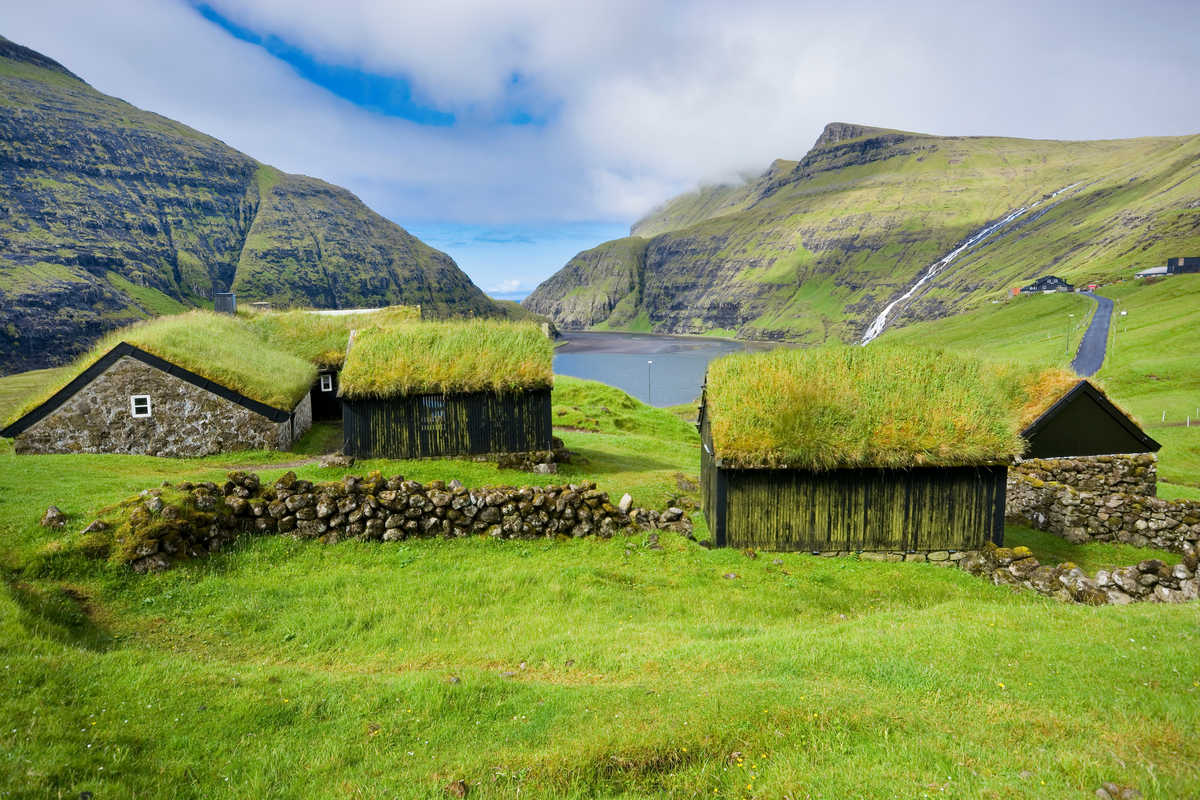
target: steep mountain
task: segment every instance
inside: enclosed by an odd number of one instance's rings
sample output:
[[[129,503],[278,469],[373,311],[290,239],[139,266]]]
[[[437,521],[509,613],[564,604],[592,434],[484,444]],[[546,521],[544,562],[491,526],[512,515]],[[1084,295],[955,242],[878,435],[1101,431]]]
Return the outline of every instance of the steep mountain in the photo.
[[[61,363],[78,353],[104,331],[146,316],[210,304],[213,291],[236,290],[240,299],[333,308],[416,302],[439,313],[497,313],[493,305],[449,257],[369,209],[351,193],[313,178],[282,173],[184,125],[100,93],[53,60],[0,37],[0,374]]]
[[[580,253],[525,300],[527,308],[551,317],[560,327],[721,334],[816,343],[828,340],[858,341],[878,314],[897,300],[887,317],[889,327],[942,316],[1000,297],[1011,288],[1051,272],[1076,282],[1129,277],[1131,267],[1151,266],[1170,256],[1200,254],[1200,136],[1074,142],[984,137],[944,137],[832,122],[801,161],[776,161],[761,177],[738,184],[705,187],[669,201],[632,226],[631,236]]]

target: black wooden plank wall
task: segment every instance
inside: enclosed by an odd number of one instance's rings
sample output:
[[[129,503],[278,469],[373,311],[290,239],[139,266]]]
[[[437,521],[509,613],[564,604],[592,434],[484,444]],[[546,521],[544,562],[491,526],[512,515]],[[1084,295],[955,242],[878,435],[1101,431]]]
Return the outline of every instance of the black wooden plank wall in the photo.
[[[342,400],[344,454],[357,457],[412,458],[546,450],[551,447],[551,394],[549,389],[528,392],[500,394],[487,392],[441,395],[415,395],[386,399]]]
[[[790,470],[717,469],[713,487],[713,513],[717,512],[716,497],[723,482],[726,490],[724,519],[717,522],[724,534],[724,544],[737,547],[804,551],[977,549],[988,541],[1002,542],[1006,466],[980,466],[897,469],[852,469],[821,472]]]

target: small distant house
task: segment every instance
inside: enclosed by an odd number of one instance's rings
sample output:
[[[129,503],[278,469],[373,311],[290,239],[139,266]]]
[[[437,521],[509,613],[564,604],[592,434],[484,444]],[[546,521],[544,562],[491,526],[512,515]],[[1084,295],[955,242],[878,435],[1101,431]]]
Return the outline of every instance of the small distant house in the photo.
[[[237,313],[236,301],[236,297],[235,293],[229,292],[216,292],[214,295],[214,312],[228,314],[232,315]]]
[[[1167,259],[1165,264],[1145,269],[1135,273],[1135,277],[1141,278],[1148,277],[1155,277],[1171,275],[1200,273],[1200,257],[1173,257]]]
[[[716,545],[793,551],[932,551],[977,549],[989,541],[1001,543],[1003,535],[1007,464],[1021,451],[1017,433],[993,422],[1011,417],[1008,401],[976,362],[947,353],[876,348],[834,348],[731,355],[713,362],[707,374],[699,419],[703,508]],[[966,405],[972,413],[954,413]]]
[[[1040,277],[1032,283],[1021,288],[1020,292],[1025,294],[1038,293],[1071,292],[1074,291],[1074,287],[1062,278],[1052,275]]]
[[[481,320],[434,322],[355,330],[340,377],[345,455],[358,457],[413,458],[550,450],[552,438],[551,401],[553,345],[536,324]]]
[[[1166,265],[1171,274],[1200,273],[1200,257],[1173,257],[1168,259]]]
[[[237,319],[206,311],[156,319],[116,333],[80,363],[67,382],[30,406],[0,432],[0,436],[13,438],[16,453],[122,453],[177,457],[191,457],[247,449],[287,449],[312,423],[308,392],[313,367],[288,353],[278,352],[250,336]]]
[[[1026,424],[1021,434],[1028,444],[1025,456],[1029,458],[1068,458],[1098,455],[1136,454],[1157,452],[1161,446],[1101,391],[1088,381],[1080,380],[1067,391],[1051,401]]]

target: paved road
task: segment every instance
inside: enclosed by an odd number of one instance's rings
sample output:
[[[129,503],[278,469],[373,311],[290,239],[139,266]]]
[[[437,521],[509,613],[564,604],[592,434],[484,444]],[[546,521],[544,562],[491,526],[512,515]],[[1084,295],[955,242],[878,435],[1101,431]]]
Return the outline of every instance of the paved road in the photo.
[[[1070,366],[1080,377],[1090,377],[1100,369],[1105,359],[1109,328],[1114,302],[1109,298],[1092,294],[1091,297],[1098,303],[1098,307],[1090,324],[1082,340],[1075,358]]]

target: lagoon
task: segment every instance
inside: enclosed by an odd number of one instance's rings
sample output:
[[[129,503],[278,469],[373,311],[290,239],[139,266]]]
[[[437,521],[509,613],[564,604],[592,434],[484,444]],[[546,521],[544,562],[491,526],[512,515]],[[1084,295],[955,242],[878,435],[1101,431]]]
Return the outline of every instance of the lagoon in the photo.
[[[727,353],[770,349],[774,343],[744,342],[699,336],[585,332],[563,332],[564,343],[557,347],[553,364],[554,373],[599,381],[617,387],[649,404],[660,407],[694,402],[699,397],[708,362]]]

